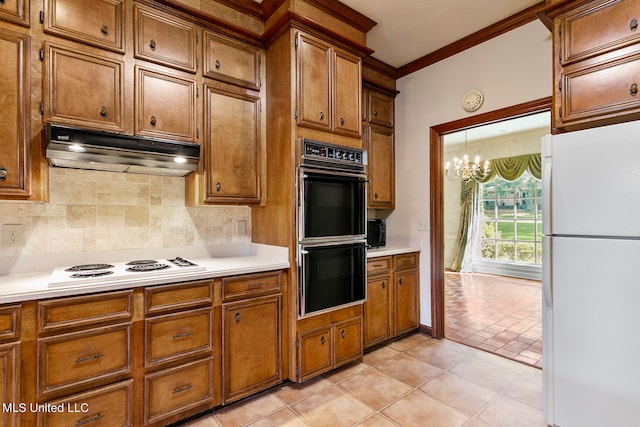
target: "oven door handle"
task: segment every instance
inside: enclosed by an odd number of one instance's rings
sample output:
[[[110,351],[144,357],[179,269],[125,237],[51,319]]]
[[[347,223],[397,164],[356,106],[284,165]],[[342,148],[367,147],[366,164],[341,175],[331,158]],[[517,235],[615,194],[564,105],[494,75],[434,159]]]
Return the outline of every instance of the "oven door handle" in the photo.
[[[364,181],[367,181],[365,174],[359,173],[335,171],[331,170],[321,169],[311,169],[306,167],[301,169],[301,173],[302,171],[301,177],[304,179],[308,178],[307,172],[309,173],[313,173],[321,175],[338,176],[348,177],[353,178]]]

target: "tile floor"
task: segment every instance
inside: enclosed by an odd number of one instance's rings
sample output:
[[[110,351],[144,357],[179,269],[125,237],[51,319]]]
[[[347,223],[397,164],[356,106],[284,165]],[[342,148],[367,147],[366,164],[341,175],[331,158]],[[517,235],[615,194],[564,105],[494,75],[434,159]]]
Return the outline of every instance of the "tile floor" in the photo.
[[[445,272],[445,337],[451,340],[484,350],[540,368],[542,364],[541,285],[540,281],[511,278],[501,276],[471,273],[459,273]]]
[[[265,427],[298,426],[325,427],[357,426],[362,427],[428,427],[432,426],[497,427],[545,427],[541,409],[541,370],[448,340],[436,340],[418,333],[393,342],[365,354],[362,360],[301,384],[288,383],[187,422],[183,427],[223,427],[242,426]]]

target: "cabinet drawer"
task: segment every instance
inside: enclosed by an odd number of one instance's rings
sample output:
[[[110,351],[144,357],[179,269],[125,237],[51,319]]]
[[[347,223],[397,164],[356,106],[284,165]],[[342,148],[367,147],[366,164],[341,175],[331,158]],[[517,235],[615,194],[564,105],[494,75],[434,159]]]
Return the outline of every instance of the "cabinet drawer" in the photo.
[[[124,53],[124,5],[122,0],[45,0],[44,10],[45,14],[44,27],[45,32],[118,52]]]
[[[30,21],[29,12],[29,8],[30,2],[26,0],[5,0],[0,5],[0,20],[3,20],[27,26],[29,26]]]
[[[394,127],[394,98],[375,91],[368,91],[368,120],[372,123],[378,124],[387,127]]]
[[[367,262],[367,275],[371,275],[384,274],[388,273],[392,267],[392,257],[389,256],[385,257],[370,258]]]
[[[53,406],[65,408],[62,412],[38,412],[38,427],[77,426],[105,427],[112,426],[132,426],[132,406],[133,380],[129,380],[96,389],[86,393],[78,394],[49,403]]]
[[[134,53],[136,57],[142,59],[168,66],[192,73],[196,73],[196,28],[195,24],[180,19],[162,12],[136,4],[134,8],[134,27],[136,32]]]
[[[561,108],[561,117],[564,122],[571,122],[596,116],[603,118],[617,114],[615,113],[638,111],[640,104],[640,95],[638,94],[640,82],[640,53],[639,53],[611,62],[599,64],[589,68],[567,67],[562,77]]]
[[[403,270],[417,268],[418,264],[418,253],[408,253],[410,254],[396,255],[395,258],[395,270]]]
[[[145,313],[147,315],[190,308],[195,308],[201,306],[210,306],[213,302],[212,281],[203,281],[174,285],[167,285],[148,287],[144,289],[145,299]]]
[[[104,130],[123,132],[124,84],[124,64],[121,60],[110,59],[105,55],[98,56],[71,50],[50,44],[45,44],[45,66],[44,91],[46,111],[46,118],[50,121]]]
[[[155,422],[176,413],[181,412],[201,404],[209,405],[213,397],[212,385],[214,380],[212,376],[213,368],[212,358],[195,362],[176,368],[163,371],[145,376],[145,403],[144,407],[145,419],[147,423]]]
[[[145,363],[147,367],[153,366],[182,357],[212,350],[212,308],[208,308],[157,317],[145,320]]]
[[[204,45],[204,75],[218,80],[226,81],[230,83],[256,90],[260,88],[260,49],[256,47],[231,39],[209,31],[205,31],[203,35]]]
[[[19,305],[0,306],[0,341],[19,339],[20,335],[20,328],[21,306]]]
[[[74,327],[81,327],[103,322],[127,321],[132,319],[133,313],[133,290],[122,291],[103,294],[47,300],[38,302],[38,332],[57,330]]]
[[[560,24],[561,38],[561,61],[563,65],[591,57],[636,43],[640,40],[640,32],[638,28],[640,16],[640,3],[632,0],[608,0],[592,2],[562,16]]]
[[[48,396],[53,393],[75,387],[104,382],[122,375],[130,374],[132,370],[131,355],[131,324],[115,325],[92,330],[39,339],[37,344],[38,350],[38,396]]]
[[[135,132],[140,135],[184,141],[194,143],[196,138],[196,85],[195,81],[149,70],[139,67],[136,72],[135,127]]]
[[[335,324],[335,368],[357,359],[363,355],[362,322],[362,317],[348,320]]]
[[[223,301],[230,301],[245,298],[258,296],[281,292],[281,287],[280,272],[267,274],[239,276],[236,277],[224,278],[222,282],[223,296]]]

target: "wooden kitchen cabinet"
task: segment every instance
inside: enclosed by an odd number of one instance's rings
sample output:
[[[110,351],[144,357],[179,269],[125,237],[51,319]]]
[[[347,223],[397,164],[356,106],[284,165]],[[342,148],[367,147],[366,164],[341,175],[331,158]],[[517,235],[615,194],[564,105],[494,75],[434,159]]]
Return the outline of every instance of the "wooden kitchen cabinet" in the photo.
[[[134,28],[135,32],[134,43],[134,57],[191,73],[197,72],[197,54],[198,28],[194,23],[181,19],[171,14],[136,3],[134,7]]]
[[[259,204],[261,200],[261,186],[263,179],[263,140],[261,132],[261,99],[258,92],[233,88],[208,82],[205,86],[205,123],[204,140],[202,146],[202,157],[204,176],[202,184],[203,203]]]
[[[298,381],[302,382],[362,357],[363,351],[362,326],[362,316],[360,315],[326,325],[322,325],[315,328],[298,332],[297,337]]]
[[[135,120],[135,134],[194,143],[196,139],[196,82],[193,78],[181,77],[141,67],[136,67]]]
[[[0,93],[2,97],[0,104],[0,163],[0,199],[25,199],[31,195],[31,170],[32,166],[31,139],[31,118],[29,97],[24,95],[29,93],[30,75],[30,52],[31,40],[28,35],[0,28],[0,61],[3,65],[0,69]]]
[[[367,151],[368,158],[367,173],[369,184],[367,195],[367,208],[382,209],[395,209],[395,134],[394,127],[395,119],[394,106],[395,98],[391,94],[369,87],[364,87],[362,101],[364,114],[363,119],[363,145]]]
[[[124,130],[123,114],[124,106],[124,62],[116,56],[110,56],[105,53],[78,51],[47,42],[44,48],[44,65],[45,73],[44,90],[45,120],[63,124],[73,125],[96,129],[120,132]]]
[[[354,55],[313,36],[299,32],[296,39],[297,59],[297,125],[349,136],[361,136],[361,61],[359,56]]]
[[[419,273],[418,252],[391,256],[370,258],[367,263],[368,280],[367,285],[367,300],[364,306],[364,348],[369,348],[414,330],[419,327]]]
[[[640,64],[640,32],[637,27],[640,14],[640,3],[629,0],[595,0],[591,1],[577,1],[549,13],[553,14],[554,50],[554,95],[553,128],[561,131],[585,128],[640,118],[640,96],[638,92]]]
[[[44,32],[51,34],[124,54],[124,16],[124,0],[44,0]]]
[[[21,380],[21,365],[20,360],[21,346],[19,341],[21,337],[21,306],[18,304],[10,305],[0,306],[0,404],[18,404],[21,400],[20,386]],[[0,414],[0,420],[3,426],[12,427],[19,425],[19,413],[11,411],[2,411]]]
[[[0,3],[0,19],[9,22],[29,27],[30,23],[30,17],[29,13],[30,7],[30,2],[25,0],[5,0]]]
[[[259,90],[261,85],[261,74],[260,69],[262,61],[262,50],[257,46],[242,42],[209,30],[203,30],[203,37],[203,76],[253,90]]]
[[[223,304],[222,308],[223,328],[223,375],[224,379],[223,392],[225,404],[240,399],[282,382],[281,333],[281,273],[268,273],[227,278],[223,279]]]

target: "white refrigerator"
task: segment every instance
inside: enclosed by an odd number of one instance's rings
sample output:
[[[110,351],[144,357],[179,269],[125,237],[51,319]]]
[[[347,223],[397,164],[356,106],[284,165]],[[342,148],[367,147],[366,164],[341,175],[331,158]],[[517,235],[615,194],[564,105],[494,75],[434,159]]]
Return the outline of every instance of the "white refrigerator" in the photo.
[[[543,407],[547,425],[561,427],[640,427],[640,121],[546,136],[542,142],[543,186]]]

